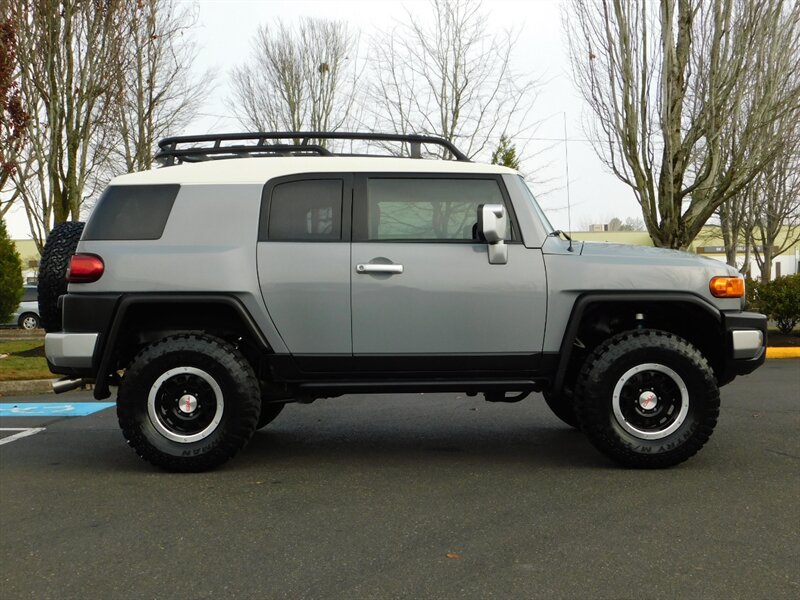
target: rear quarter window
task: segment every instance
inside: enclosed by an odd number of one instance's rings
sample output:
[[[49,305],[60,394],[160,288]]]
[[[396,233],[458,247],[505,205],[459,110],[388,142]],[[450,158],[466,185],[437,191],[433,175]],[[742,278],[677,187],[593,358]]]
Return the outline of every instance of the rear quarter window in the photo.
[[[342,235],[343,179],[309,179],[276,184],[272,191],[268,219],[266,241],[341,241]]]
[[[109,186],[100,197],[82,235],[84,240],[153,240],[161,238],[180,186],[176,184],[160,185]]]

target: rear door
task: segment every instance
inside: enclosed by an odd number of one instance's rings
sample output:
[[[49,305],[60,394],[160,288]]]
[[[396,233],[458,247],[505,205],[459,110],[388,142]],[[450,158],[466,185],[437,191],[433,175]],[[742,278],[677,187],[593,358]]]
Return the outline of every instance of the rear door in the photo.
[[[326,361],[335,360],[338,369],[348,365],[352,354],[350,294],[350,245],[352,178],[349,174],[330,173],[283,177],[272,180],[264,187],[259,228],[257,263],[260,287],[266,307],[281,337],[301,368],[308,370],[325,370]]]
[[[352,322],[354,365],[357,370],[394,371],[510,371],[536,369],[542,347],[546,306],[546,284],[541,250],[524,248],[505,186],[500,176],[373,174],[355,175],[351,272],[352,280]],[[504,204],[511,224],[506,236],[509,251],[507,264],[488,264],[487,244],[476,238],[477,209],[480,204]]]

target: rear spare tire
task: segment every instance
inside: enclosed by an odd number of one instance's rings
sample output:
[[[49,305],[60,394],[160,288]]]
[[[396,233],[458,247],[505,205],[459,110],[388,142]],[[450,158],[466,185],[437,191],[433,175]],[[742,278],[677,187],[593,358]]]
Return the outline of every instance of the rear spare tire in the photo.
[[[65,222],[55,226],[47,238],[40,263],[38,281],[38,293],[39,313],[42,327],[48,332],[58,331],[62,330],[62,316],[57,304],[60,296],[65,294],[67,290],[66,274],[69,266],[70,258],[75,252],[84,228],[84,222]]]

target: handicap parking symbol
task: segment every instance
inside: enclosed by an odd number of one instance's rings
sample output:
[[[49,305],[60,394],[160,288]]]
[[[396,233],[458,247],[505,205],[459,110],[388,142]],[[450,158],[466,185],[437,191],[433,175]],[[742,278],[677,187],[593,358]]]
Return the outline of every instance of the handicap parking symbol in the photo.
[[[48,402],[46,403],[0,403],[0,417],[47,417],[70,416],[86,416],[114,406],[114,402],[89,402],[61,403]]]

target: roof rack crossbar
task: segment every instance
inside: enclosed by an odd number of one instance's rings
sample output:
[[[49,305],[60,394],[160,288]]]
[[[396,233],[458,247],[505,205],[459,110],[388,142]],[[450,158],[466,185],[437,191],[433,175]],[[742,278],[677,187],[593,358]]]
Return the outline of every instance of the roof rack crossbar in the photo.
[[[457,161],[470,162],[468,157],[461,152],[449,141],[441,137],[411,134],[398,134],[343,132],[247,132],[243,133],[215,134],[167,137],[159,141],[159,149],[155,156],[157,161],[168,166],[180,161],[193,162],[212,159],[211,155],[227,154],[241,156],[256,154],[281,154],[287,156],[312,152],[321,156],[333,156],[332,152],[320,144],[312,144],[311,140],[350,140],[402,142],[409,143],[411,158],[421,158],[421,144],[430,144],[440,146]],[[301,144],[268,144],[270,140],[288,140],[301,140]],[[223,142],[249,140],[256,142],[251,144],[223,146]],[[214,145],[183,148],[177,148],[181,144],[201,144],[203,143]]]
[[[214,158],[224,158],[224,155],[232,155],[229,157],[244,157],[252,155],[262,155],[277,154],[283,156],[290,156],[296,154],[312,154],[320,156],[333,156],[331,152],[325,148],[317,145],[301,146],[290,144],[260,145],[244,146],[240,145],[232,146],[220,146],[215,144],[211,147],[204,147],[180,149],[167,149],[158,152],[155,157],[156,161],[169,166],[175,164],[176,160],[183,162],[197,162]]]

